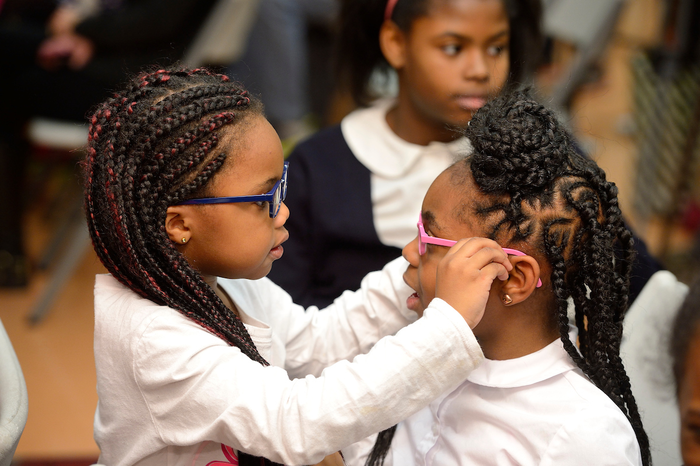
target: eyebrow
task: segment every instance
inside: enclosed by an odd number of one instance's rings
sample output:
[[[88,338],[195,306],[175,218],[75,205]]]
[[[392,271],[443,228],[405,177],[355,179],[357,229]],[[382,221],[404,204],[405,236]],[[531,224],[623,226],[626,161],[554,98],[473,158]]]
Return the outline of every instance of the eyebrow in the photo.
[[[474,40],[470,37],[456,32],[447,31],[447,32],[440,34],[437,38],[455,38],[464,41],[472,42]],[[509,30],[504,30],[497,33],[487,39],[486,42],[493,42],[498,40],[503,37],[507,37],[510,35]]]
[[[430,211],[422,212],[422,216],[425,232],[435,230],[440,231],[441,229],[435,218],[435,215]]]
[[[266,193],[270,191],[280,178],[272,177],[267,180],[266,181],[261,183],[257,186],[256,190],[260,190],[263,192],[261,193]]]

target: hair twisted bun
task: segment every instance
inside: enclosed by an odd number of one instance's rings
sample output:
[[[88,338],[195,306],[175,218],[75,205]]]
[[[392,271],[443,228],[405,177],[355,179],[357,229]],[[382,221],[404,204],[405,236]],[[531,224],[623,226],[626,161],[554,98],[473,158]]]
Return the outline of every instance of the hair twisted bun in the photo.
[[[474,150],[470,160],[471,169],[477,185],[486,193],[518,193],[525,198],[551,187],[551,183],[566,171],[569,164],[569,154],[572,147],[569,138],[558,123],[554,114],[523,92],[504,93],[476,112],[465,132],[472,144]]]

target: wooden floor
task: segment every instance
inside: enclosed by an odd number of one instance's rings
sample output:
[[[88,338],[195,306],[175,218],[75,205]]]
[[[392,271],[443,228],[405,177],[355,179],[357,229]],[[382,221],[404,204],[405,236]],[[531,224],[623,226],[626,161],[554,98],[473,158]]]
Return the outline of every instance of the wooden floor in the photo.
[[[24,372],[29,394],[29,418],[16,453],[17,463],[27,466],[37,466],[60,460],[64,466],[82,466],[95,460],[99,453],[92,436],[92,421],[97,400],[92,345],[93,320],[92,307],[92,289],[95,274],[104,272],[93,252],[86,249],[78,269],[61,292],[43,321],[33,326],[26,317],[47,283],[48,273],[38,273],[33,275],[29,288],[17,291],[0,289],[0,317],[12,341]],[[620,189],[621,202],[626,216],[653,251],[659,242],[656,225],[638,223],[631,208],[635,154],[634,142],[618,130],[631,110],[628,62],[637,45],[650,42],[654,26],[648,13],[658,6],[660,0],[637,0],[629,3],[621,22],[618,39],[614,40],[604,63],[604,75],[600,81],[587,87],[578,95],[570,117],[578,136]],[[39,257],[54,226],[44,220],[46,204],[34,204],[27,218],[30,254],[35,260]],[[681,246],[688,240],[681,231],[675,243]]]

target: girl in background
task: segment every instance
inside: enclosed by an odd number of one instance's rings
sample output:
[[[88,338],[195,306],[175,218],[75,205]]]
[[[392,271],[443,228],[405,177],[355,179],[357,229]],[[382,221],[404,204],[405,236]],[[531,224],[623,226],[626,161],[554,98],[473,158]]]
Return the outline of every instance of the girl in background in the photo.
[[[274,269],[269,277],[288,291],[299,304],[326,306],[345,289],[357,289],[363,276],[397,257],[415,235],[415,215],[431,182],[458,158],[470,152],[469,140],[461,135],[475,111],[504,90],[529,84],[541,53],[540,0],[347,0],[342,3],[338,56],[341,82],[361,108],[346,116],[338,126],[321,131],[297,147],[289,158],[294,167],[289,179],[294,188],[286,201],[294,213],[286,225],[291,234],[284,259]],[[639,252],[632,275],[631,298],[635,297],[649,277],[660,268],[639,239],[634,243]],[[376,100],[372,84],[376,70],[395,73],[399,82],[396,98]]]
[[[405,307],[410,290],[402,279],[407,265],[401,257],[380,271],[367,276],[358,292],[345,294],[323,312],[294,305],[288,294],[264,277],[283,252],[289,211],[285,205],[287,170],[278,136],[263,116],[260,103],[226,77],[203,70],[171,69],[142,74],[98,108],[92,117],[86,163],[86,214],[94,248],[110,274],[97,276],[95,288],[95,358],[99,401],[93,431],[101,452],[100,462],[112,466],[250,464],[313,464],[351,443],[398,422],[462,380],[484,357],[470,328],[479,323],[493,279],[505,279],[512,265],[496,242],[482,238],[461,242],[444,261],[435,300],[415,323],[401,329],[419,316]]]
[[[360,108],[344,118],[340,125],[321,131],[296,148],[289,159],[295,168],[290,174],[290,182],[294,187],[287,200],[293,213],[287,225],[292,236],[286,247],[287,256],[269,275],[303,305],[326,306],[344,290],[357,288],[366,273],[378,269],[401,254],[401,249],[415,236],[415,215],[429,186],[438,174],[469,150],[468,141],[460,135],[476,110],[506,87],[515,87],[527,80],[533,69],[539,47],[539,0],[398,0],[346,0],[341,5],[338,52],[341,87],[347,88]],[[371,84],[376,68],[383,72],[395,71],[398,79],[397,97],[376,101]]]

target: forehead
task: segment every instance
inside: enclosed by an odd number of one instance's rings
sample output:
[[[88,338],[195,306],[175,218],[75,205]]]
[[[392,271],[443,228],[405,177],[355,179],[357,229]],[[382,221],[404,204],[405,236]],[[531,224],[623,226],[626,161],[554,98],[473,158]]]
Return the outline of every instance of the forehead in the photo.
[[[425,15],[417,18],[413,21],[411,32],[417,32],[425,34],[436,34],[448,32],[454,33],[468,37],[491,36],[498,33],[507,32],[509,28],[508,17],[503,0],[433,0],[430,4]]]
[[[455,165],[442,172],[431,185],[424,199],[422,210],[424,223],[431,234],[449,239],[456,239],[473,236],[482,236],[484,232],[481,220],[477,217],[474,210],[476,197],[481,195],[474,183],[470,171]]]
[[[228,127],[223,132],[221,140],[222,148],[227,152],[227,159],[220,173],[213,179],[214,189],[218,190],[232,184],[243,184],[258,183],[281,176],[284,160],[283,152],[280,140],[272,126],[264,117],[257,115],[250,115],[241,125]]]

